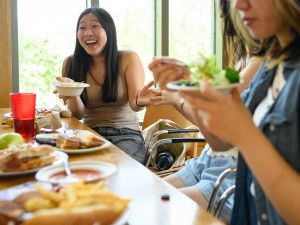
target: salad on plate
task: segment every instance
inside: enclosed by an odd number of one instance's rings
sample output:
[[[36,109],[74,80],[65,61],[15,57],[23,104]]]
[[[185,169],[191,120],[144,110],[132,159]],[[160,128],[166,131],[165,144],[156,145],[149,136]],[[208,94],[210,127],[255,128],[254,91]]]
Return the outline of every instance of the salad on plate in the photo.
[[[186,91],[190,91],[199,92],[199,89],[204,81],[216,89],[224,93],[228,93],[234,87],[239,85],[241,81],[239,74],[235,69],[228,67],[224,69],[221,69],[216,66],[216,57],[217,56],[213,55],[209,57],[202,56],[204,55],[200,55],[189,65],[190,71],[190,75],[189,79],[183,79],[176,81],[171,82],[166,85],[169,89]]]

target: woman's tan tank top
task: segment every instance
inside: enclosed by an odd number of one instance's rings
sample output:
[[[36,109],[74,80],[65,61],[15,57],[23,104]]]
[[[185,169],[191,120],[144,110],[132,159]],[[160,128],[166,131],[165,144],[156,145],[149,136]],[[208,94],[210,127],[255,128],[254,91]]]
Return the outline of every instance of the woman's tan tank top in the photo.
[[[83,119],[85,124],[92,128],[96,127],[100,127],[106,126],[116,128],[129,128],[135,130],[140,130],[137,115],[137,113],[132,110],[129,105],[128,98],[128,93],[127,86],[123,73],[118,78],[118,93],[116,102],[104,103],[102,101],[102,95],[101,88],[103,87],[96,83],[88,72],[87,79],[87,83],[91,85],[87,88],[86,88],[88,100],[86,107],[86,114]]]

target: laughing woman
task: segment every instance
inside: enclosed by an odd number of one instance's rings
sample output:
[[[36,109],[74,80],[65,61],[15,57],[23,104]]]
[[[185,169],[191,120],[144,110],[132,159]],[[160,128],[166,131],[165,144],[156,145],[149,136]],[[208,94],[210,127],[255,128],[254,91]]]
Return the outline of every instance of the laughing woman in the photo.
[[[84,123],[117,146],[138,161],[143,163],[145,155],[145,145],[140,130],[136,112],[142,110],[144,106],[151,104],[149,99],[153,94],[150,89],[154,82],[151,82],[144,87],[144,80],[145,76],[142,64],[137,54],[132,51],[119,51],[117,47],[116,28],[113,20],[109,13],[101,8],[88,8],[82,12],[78,19],[76,30],[77,34],[74,54],[67,58],[64,62],[62,72],[62,77],[56,78],[60,81],[69,82],[75,81],[88,83],[90,87],[86,88],[81,96],[74,97],[60,96],[67,104],[73,115],[79,119],[83,119]]]

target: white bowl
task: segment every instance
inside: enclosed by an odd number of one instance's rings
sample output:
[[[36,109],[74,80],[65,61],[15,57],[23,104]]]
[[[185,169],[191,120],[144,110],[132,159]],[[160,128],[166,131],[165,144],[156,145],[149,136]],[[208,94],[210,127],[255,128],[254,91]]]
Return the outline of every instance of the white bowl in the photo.
[[[115,165],[110,163],[98,161],[77,161],[73,162],[70,162],[69,164],[71,171],[75,173],[76,176],[76,171],[92,171],[97,172],[101,175],[98,177],[93,176],[93,174],[83,179],[79,179],[78,177],[72,175],[68,176],[64,175],[65,177],[64,179],[54,178],[53,176],[59,174],[57,173],[61,173],[65,174],[64,166],[62,165],[58,165],[48,166],[41,169],[37,172],[35,176],[36,180],[44,182],[48,182],[54,184],[61,184],[72,183],[80,181],[87,182],[94,182],[98,180],[104,179],[110,176],[116,172],[117,168]]]
[[[59,95],[66,96],[77,96],[81,95],[82,92],[85,87],[89,87],[89,84],[78,82],[53,82],[53,83],[56,87],[59,94]]]

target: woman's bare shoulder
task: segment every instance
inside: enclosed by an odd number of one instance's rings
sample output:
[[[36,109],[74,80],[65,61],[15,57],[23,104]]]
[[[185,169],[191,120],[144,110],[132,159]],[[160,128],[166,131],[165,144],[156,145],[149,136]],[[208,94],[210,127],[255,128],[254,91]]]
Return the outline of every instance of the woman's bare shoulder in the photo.
[[[124,50],[126,51],[122,51],[121,56],[121,64],[126,67],[130,64],[134,63],[134,64],[142,62],[140,61],[140,57],[139,56],[135,51],[131,50]]]
[[[132,50],[125,50],[121,52],[122,58],[123,59],[128,59],[132,58],[139,57],[137,53],[138,52],[136,52]]]

